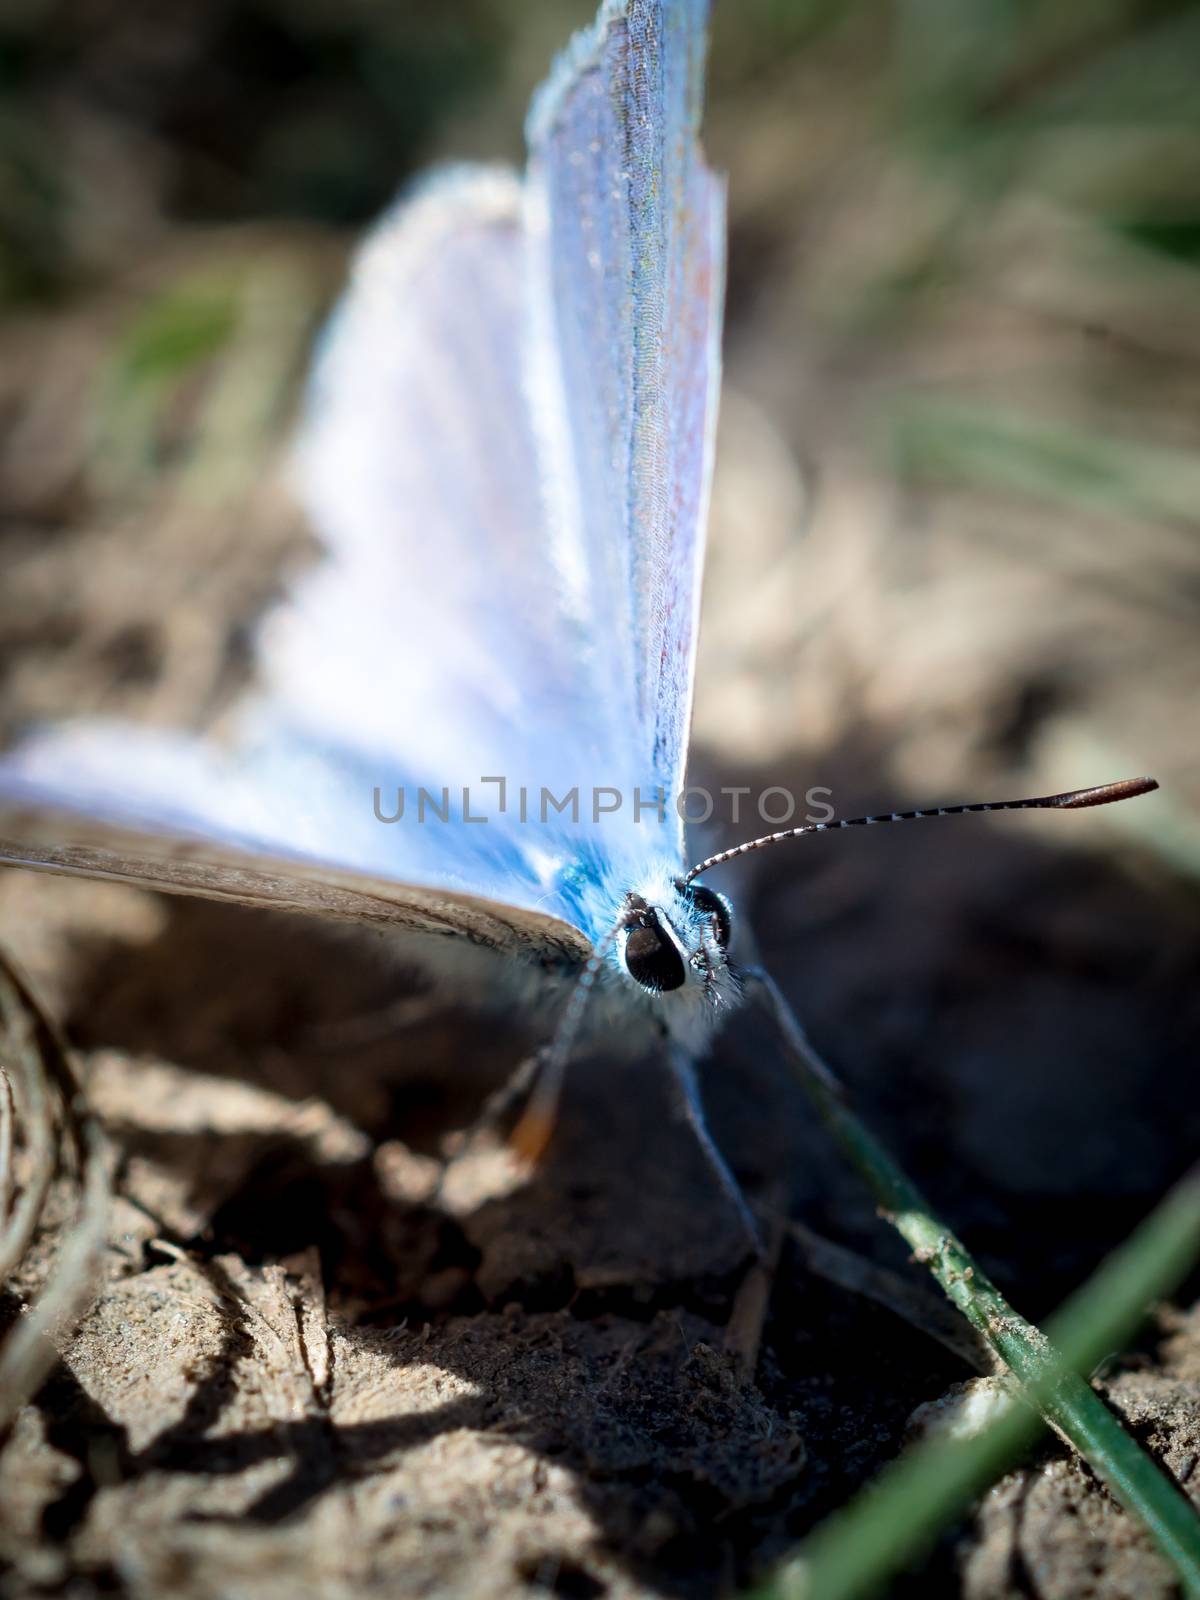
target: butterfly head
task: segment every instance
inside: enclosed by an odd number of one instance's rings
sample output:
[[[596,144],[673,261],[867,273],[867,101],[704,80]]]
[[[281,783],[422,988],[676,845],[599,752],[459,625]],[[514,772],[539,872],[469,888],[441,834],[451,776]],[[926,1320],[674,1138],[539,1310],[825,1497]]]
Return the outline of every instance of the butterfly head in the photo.
[[[630,892],[622,903],[613,956],[622,973],[648,997],[661,1003],[668,1027],[686,1015],[708,1014],[715,1023],[720,1012],[738,998],[739,986],[728,957],[733,934],[733,908],[726,897],[697,882],[686,886],[675,880],[655,885],[649,892]]]

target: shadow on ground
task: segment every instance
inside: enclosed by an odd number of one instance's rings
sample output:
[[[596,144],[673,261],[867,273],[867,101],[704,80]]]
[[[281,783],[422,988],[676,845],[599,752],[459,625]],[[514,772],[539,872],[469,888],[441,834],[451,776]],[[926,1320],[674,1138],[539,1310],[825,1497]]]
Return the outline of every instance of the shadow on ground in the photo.
[[[466,1593],[485,1566],[494,1592],[714,1594],[750,1577],[897,1450],[912,1410],[970,1374],[960,1359],[889,1309],[812,1275],[780,1224],[786,1214],[881,1265],[914,1274],[786,1078],[762,1019],[742,1013],[703,1072],[713,1129],[779,1253],[765,1317],[745,1319],[746,1241],[674,1105],[659,1062],[580,1059],[546,1165],[516,1186],[491,1144],[472,1144],[444,1171],[440,1155],[532,1042],[508,1017],[435,1003],[372,946],[289,919],[179,902],[156,937],[135,947],[82,936],[70,948],[71,1030],[90,1064],[93,1093],[122,1154],[122,1193],[105,1292],[7,1457],[36,1525],[70,1570],[94,1585],[186,1571],[181,1591],[207,1595],[229,1581],[261,1591],[311,1565],[349,1593],[404,1569],[413,1586]],[[1079,853],[1064,839],[965,821],[814,841],[778,853],[736,887],[767,961],[871,1119],[1022,1308],[1039,1317],[1085,1276],[1190,1160],[1200,1122],[1200,1085],[1187,1069],[1200,925],[1194,902],[1152,871]],[[958,1592],[957,1562],[985,1575],[1001,1560],[1090,1563],[1098,1593],[1119,1593],[1129,1561],[1154,1590],[1155,1561],[1082,1474],[1048,1448],[962,1538],[933,1557],[921,1592]],[[1153,1330],[1110,1391],[1182,1477],[1195,1430],[1196,1330],[1185,1321]],[[847,749],[839,794],[851,792],[862,756]]]

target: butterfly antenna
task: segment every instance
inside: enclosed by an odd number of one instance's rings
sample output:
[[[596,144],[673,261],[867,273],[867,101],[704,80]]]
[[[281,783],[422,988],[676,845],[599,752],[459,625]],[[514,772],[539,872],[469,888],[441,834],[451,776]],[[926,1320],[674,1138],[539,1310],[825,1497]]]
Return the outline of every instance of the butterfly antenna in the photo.
[[[554,1129],[565,1071],[575,1044],[586,1008],[618,930],[615,925],[592,953],[577,978],[552,1039],[538,1067],[528,1102],[509,1138],[509,1145],[518,1156],[535,1165],[545,1152]]]
[[[983,802],[878,814],[809,825],[768,834],[717,853],[689,869],[681,881],[684,887],[708,870],[735,858],[790,839],[860,826],[973,813],[1009,811],[1031,809],[1082,809],[1118,802],[1157,790],[1159,782],[1149,777],[1139,777],[1053,795],[998,802]]]

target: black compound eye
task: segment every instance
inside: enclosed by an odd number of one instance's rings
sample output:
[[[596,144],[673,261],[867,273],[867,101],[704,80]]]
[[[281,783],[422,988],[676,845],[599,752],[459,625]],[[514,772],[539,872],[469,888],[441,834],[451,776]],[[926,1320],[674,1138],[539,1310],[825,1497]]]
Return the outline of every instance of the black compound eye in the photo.
[[[632,918],[625,939],[623,953],[625,964],[632,978],[646,989],[656,992],[670,991],[683,986],[686,976],[683,960],[675,946],[663,931],[653,910],[645,910]]]
[[[715,916],[717,920],[717,940],[723,950],[728,948],[732,935],[733,916],[731,903],[725,896],[702,885],[692,884],[688,890],[693,904],[701,914]]]

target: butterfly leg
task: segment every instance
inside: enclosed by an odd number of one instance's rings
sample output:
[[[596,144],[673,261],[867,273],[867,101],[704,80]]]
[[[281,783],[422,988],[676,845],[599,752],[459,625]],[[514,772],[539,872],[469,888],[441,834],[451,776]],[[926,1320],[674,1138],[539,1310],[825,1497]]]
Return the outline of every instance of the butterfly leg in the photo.
[[[722,1190],[733,1206],[752,1247],[754,1255],[761,1260],[766,1253],[760,1229],[737,1181],[709,1131],[699,1091],[694,1064],[690,1056],[673,1045],[669,1051],[669,1060],[679,1097],[678,1103],[683,1119],[692,1131]]]
[[[525,1057],[499,1087],[488,1096],[474,1125],[476,1129],[494,1129],[508,1117],[527,1096],[541,1070],[543,1050]]]
[[[297,1041],[299,1049],[317,1054],[342,1054],[350,1050],[365,1048],[391,1038],[425,1020],[436,1011],[437,1002],[432,994],[422,993],[414,995],[406,995],[380,1006],[345,1017],[314,1022],[303,1028]]]
[[[487,1097],[478,1113],[468,1126],[454,1134],[450,1152],[453,1157],[470,1148],[482,1135],[496,1134],[527,1096],[538,1075],[545,1050],[526,1056],[501,1084]]]
[[[926,1336],[935,1339],[981,1373],[987,1374],[995,1370],[995,1359],[984,1340],[962,1322],[940,1297],[927,1294],[921,1287],[791,1220],[785,1224],[808,1270],[828,1282],[885,1306],[892,1314]],[[772,977],[761,967],[745,967],[739,971],[746,988],[753,993],[777,1027],[789,1067],[802,1080],[833,1102],[845,1100],[846,1090],[809,1041],[801,1025]]]
[[[819,1081],[827,1091],[840,1095],[845,1092],[833,1071],[815,1051],[794,1012],[787,1002],[775,981],[763,967],[748,966],[739,968],[739,975],[745,988],[756,996],[778,1030],[785,1047],[785,1053],[791,1067]]]

